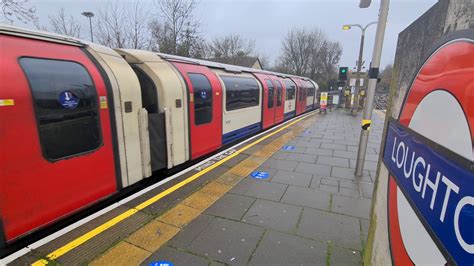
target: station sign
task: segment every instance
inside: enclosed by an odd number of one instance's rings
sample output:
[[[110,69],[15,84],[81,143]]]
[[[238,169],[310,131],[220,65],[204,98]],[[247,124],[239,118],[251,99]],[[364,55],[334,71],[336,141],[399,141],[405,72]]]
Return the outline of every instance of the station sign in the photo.
[[[451,39],[432,50],[416,75],[399,108],[398,119],[390,118],[387,126],[383,154],[383,162],[389,173],[388,181],[387,214],[390,252],[393,264],[398,265],[474,265],[474,137],[474,86],[474,34],[468,39],[464,36],[458,39]]]
[[[433,148],[427,139],[392,120],[388,126],[383,159],[401,191],[409,201],[410,205],[420,217],[428,233],[434,237],[456,262],[473,262],[474,248],[473,238],[474,234],[474,175],[472,171],[474,165],[471,161],[460,158],[454,162],[449,156],[450,152],[442,147]]]

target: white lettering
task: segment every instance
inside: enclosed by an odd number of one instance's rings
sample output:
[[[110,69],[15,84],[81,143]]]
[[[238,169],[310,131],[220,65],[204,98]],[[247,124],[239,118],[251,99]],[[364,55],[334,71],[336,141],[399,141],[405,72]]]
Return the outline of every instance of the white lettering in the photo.
[[[474,254],[474,244],[470,244],[466,243],[462,237],[459,226],[459,219],[460,213],[462,209],[465,205],[469,205],[474,206],[474,197],[466,196],[459,201],[456,207],[454,215],[454,224],[455,234],[458,241],[462,248],[467,252],[471,254]]]
[[[404,167],[403,168],[405,177],[408,178],[410,177],[413,170],[413,164],[415,156],[415,152],[413,150],[412,155],[412,157],[410,167],[407,169],[409,170],[408,172],[406,168],[407,164],[406,162],[407,162],[409,148],[407,145],[407,156],[405,156],[404,165]],[[421,158],[420,156],[419,158]]]
[[[447,177],[443,175],[442,180],[443,183],[447,186],[445,195],[441,212],[440,217],[440,221],[443,222],[444,222],[445,215],[448,202],[451,191],[453,191],[457,194],[459,191],[459,187],[450,181]]]
[[[442,173],[438,172],[437,171],[436,180],[434,184],[428,177],[430,176],[428,174],[426,175],[424,185],[423,184],[422,198],[424,199],[425,194],[426,190],[426,187],[429,186],[432,190],[433,191],[431,200],[430,205],[430,209],[433,210],[438,187],[441,174]],[[428,165],[428,169],[427,174],[429,171],[430,165]]]
[[[419,172],[417,176],[416,174],[416,170],[418,165],[421,164],[423,167],[423,169],[426,169],[426,163],[423,157],[418,157],[415,161],[413,169],[412,182],[415,190],[418,192],[420,192],[423,181],[423,175],[420,173]],[[429,169],[430,165],[428,165],[428,170],[425,174],[425,176],[429,173]],[[417,177],[420,181],[418,185],[416,182],[416,181]],[[412,171],[412,170],[410,170],[410,174]]]
[[[393,145],[392,153],[391,158],[394,163],[396,163],[395,155],[395,151],[396,143],[397,138],[395,137]]]
[[[404,142],[401,141],[397,149],[396,158],[396,163],[398,168],[401,168],[403,164],[405,156],[405,150],[406,150]],[[402,149],[403,147],[402,156],[403,157],[399,157],[401,147]],[[401,158],[400,162],[399,159],[399,158]]]

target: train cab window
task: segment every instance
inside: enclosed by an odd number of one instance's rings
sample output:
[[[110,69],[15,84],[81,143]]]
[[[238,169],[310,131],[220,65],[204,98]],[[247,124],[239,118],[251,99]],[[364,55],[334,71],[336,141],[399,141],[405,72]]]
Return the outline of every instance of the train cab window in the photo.
[[[294,82],[290,80],[285,80],[286,90],[286,100],[291,100],[295,99],[296,95],[296,86]]]
[[[252,107],[259,105],[259,86],[256,80],[252,78],[246,77],[221,76],[225,86],[226,96],[226,110],[229,111]]]
[[[133,65],[132,68],[136,74],[138,78],[140,84],[142,103],[143,108],[145,108],[149,114],[154,113],[158,113],[158,103],[157,92],[155,84],[151,78],[141,69]]]
[[[266,82],[268,87],[268,108],[272,108],[274,105],[274,88],[273,83],[269,80],[267,78]]]
[[[21,66],[28,80],[32,93],[35,109],[40,141],[44,158],[51,160],[56,160],[97,149],[101,144],[101,132],[99,126],[98,98],[94,84],[87,70],[77,62],[23,57],[19,61]]]
[[[212,100],[213,96],[211,84],[205,75],[201,74],[191,73],[187,73],[188,76],[191,82],[193,89],[194,97],[193,95],[194,109],[194,113],[195,125],[199,125],[208,123],[212,121]]]
[[[308,96],[314,96],[315,92],[315,88],[313,84],[309,81],[306,81],[308,93]]]
[[[277,106],[281,106],[282,102],[282,85],[279,80],[275,80],[277,91],[276,95],[277,99]]]

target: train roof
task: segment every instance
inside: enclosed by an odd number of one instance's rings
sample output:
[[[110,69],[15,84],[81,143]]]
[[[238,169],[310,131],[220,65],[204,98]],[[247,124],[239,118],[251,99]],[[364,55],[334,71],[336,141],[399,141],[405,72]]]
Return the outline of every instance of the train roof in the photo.
[[[146,54],[153,53],[157,55],[162,59],[168,61],[175,61],[206,66],[213,68],[222,69],[227,72],[238,73],[246,72],[249,73],[257,73],[273,75],[283,78],[299,78],[305,80],[310,80],[309,78],[293,75],[264,70],[250,68],[199,59],[189,58],[180,56],[148,51],[128,49],[117,49],[125,51],[130,54],[139,55],[140,59],[144,58]],[[112,49],[98,44],[93,43],[77,38],[58,34],[45,31],[29,29],[5,24],[0,24],[0,33],[17,36],[54,42],[84,47],[89,46],[95,50],[110,54]]]
[[[81,40],[73,37],[62,35],[44,31],[38,30],[28,29],[10,25],[4,24],[0,24],[0,33],[4,34],[24,37],[49,41],[54,42],[63,43],[71,45],[80,46],[86,46],[87,44]]]

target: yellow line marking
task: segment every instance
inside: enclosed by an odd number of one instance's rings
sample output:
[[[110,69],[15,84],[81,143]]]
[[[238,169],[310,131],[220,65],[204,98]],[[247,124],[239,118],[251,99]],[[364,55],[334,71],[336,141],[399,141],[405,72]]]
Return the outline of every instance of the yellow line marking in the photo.
[[[128,210],[97,227],[48,254],[47,257],[50,261],[58,258],[84,243],[120,222],[131,216],[140,210],[142,210],[182,187],[190,183],[205,174],[216,168],[244,151],[270,137],[293,125],[314,114],[315,113],[310,113],[291,122],[264,136],[249,144],[248,144],[232,154],[186,179],[176,184],[133,208]],[[41,259],[31,265],[38,266],[48,264],[47,260]]]

